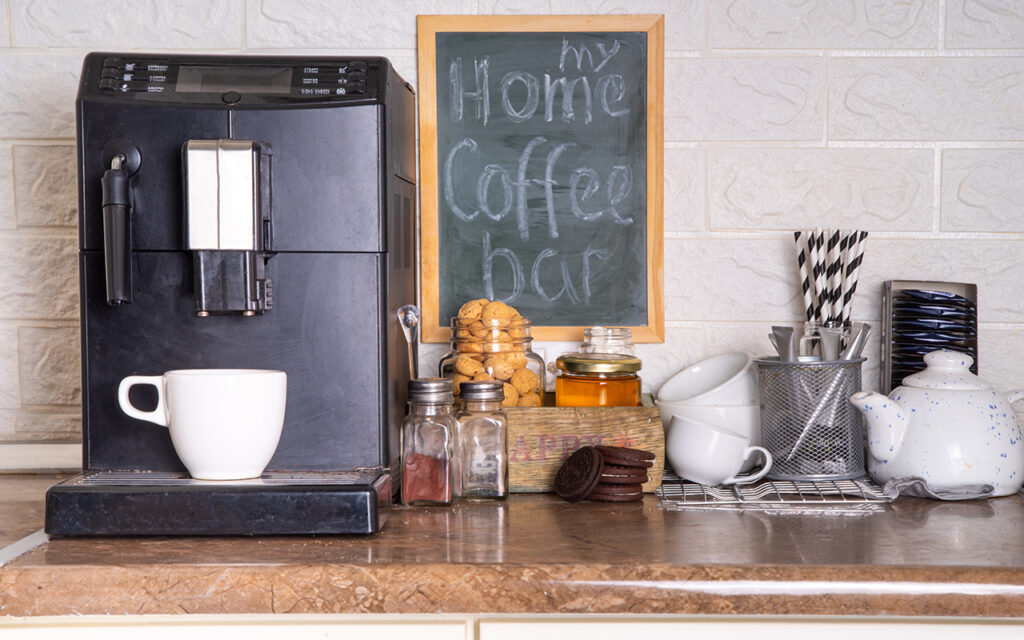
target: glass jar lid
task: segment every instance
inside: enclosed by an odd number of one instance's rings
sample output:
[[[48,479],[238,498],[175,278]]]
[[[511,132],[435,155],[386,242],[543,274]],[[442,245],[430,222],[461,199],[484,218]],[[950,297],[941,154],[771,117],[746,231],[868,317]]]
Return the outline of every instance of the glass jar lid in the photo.
[[[561,355],[557,360],[557,368],[570,373],[610,374],[619,373],[635,373],[641,369],[641,359],[623,354],[599,353],[570,353]]]

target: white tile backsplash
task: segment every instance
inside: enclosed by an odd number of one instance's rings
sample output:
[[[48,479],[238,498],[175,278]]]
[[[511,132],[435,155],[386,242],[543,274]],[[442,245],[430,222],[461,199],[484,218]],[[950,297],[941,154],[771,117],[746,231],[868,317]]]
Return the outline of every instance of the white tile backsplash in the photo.
[[[17,223],[14,195],[14,182],[12,145],[0,142],[0,230],[16,229]]]
[[[829,137],[836,140],[953,141],[1020,141],[1024,136],[1024,57],[888,57],[874,58],[833,58],[830,68],[829,109]]]
[[[1024,390],[1024,378],[1021,374],[1024,354],[1024,329],[1009,330],[994,328],[979,332],[978,361],[979,373],[998,390],[1005,392],[1011,390]]]
[[[81,437],[81,413],[69,411],[64,407],[42,409],[35,408],[19,412],[14,427],[14,440],[38,442],[55,441],[71,441]]]
[[[797,272],[792,236],[788,234],[767,234],[758,238],[725,238],[714,236],[699,239],[683,238],[668,238],[665,244],[665,277],[666,318],[670,321],[719,322],[780,320],[799,317],[800,302],[796,286]]]
[[[63,53],[26,53],[14,49],[0,53],[0,139],[41,138],[60,138],[72,141],[75,134],[75,99],[83,56]]]
[[[825,220],[830,227],[894,231],[930,231],[933,219],[934,152],[926,149],[836,149],[722,148],[709,151],[711,228],[717,230],[739,229],[760,230],[773,229],[790,230],[815,228]]]
[[[78,319],[78,247],[77,238],[71,235],[58,237],[20,233],[0,234],[0,296],[0,319]],[[14,375],[13,371],[4,370],[4,376]]]
[[[7,8],[0,4],[0,50],[9,48],[11,44],[10,37],[10,31],[9,22],[6,9]]]
[[[475,0],[393,0],[383,3],[378,0],[305,0],[299,3],[292,0],[246,0],[246,46],[250,48],[290,49],[296,48],[384,50],[415,47],[416,19],[417,14],[460,14],[475,13],[476,4]]]
[[[715,48],[858,49],[935,48],[938,42],[939,0],[882,0],[874,2],[766,2],[762,0],[711,0],[711,46]]]
[[[5,323],[0,325],[0,369],[3,373],[0,377],[0,409],[17,409],[21,406],[20,401],[20,389],[18,371],[18,346],[17,327],[12,324]]]
[[[945,46],[949,48],[1020,49],[1024,40],[1024,4],[1016,0],[946,0],[946,23]]]
[[[705,2],[701,0],[551,0],[551,14],[659,14],[665,16],[665,47],[667,51],[689,51],[702,49],[704,41],[704,20]],[[485,13],[483,6],[480,13]]]
[[[78,194],[75,147],[70,145],[15,145],[13,149],[15,182],[14,194],[18,205],[18,226],[24,227],[45,226],[77,227]]]
[[[242,45],[243,5],[239,0],[175,0],[171,2],[142,2],[127,0],[9,0],[12,38],[15,47],[79,48],[97,50],[118,50],[148,48],[173,48],[236,49]]]
[[[665,65],[665,139],[671,141],[764,140],[820,140],[822,132],[821,94],[824,81],[824,58],[809,56],[781,58],[730,57],[726,58],[668,58]]]
[[[148,0],[0,0],[0,307],[0,440],[65,440],[79,438],[78,316],[74,99],[83,55],[90,50],[144,49],[265,54],[320,52],[386,55],[405,79],[416,85],[416,15],[421,14],[572,14],[657,13],[666,15],[664,202],[666,343],[639,345],[645,389],[654,391],[673,373],[706,357],[729,350],[769,353],[767,334],[772,323],[796,323],[802,318],[791,230],[814,226],[870,229],[853,318],[876,324],[862,378],[867,388],[877,388],[881,281],[908,278],[976,282],[980,290],[981,370],[999,388],[1024,387],[1024,135],[1024,8],[1007,0],[865,0],[771,3],[750,0],[399,0]],[[420,373],[433,376],[447,343],[422,347]]]
[[[942,155],[942,215],[941,226],[944,231],[1010,232],[1024,232],[1024,153],[1024,149],[946,149]]]
[[[18,329],[18,353],[21,388],[21,402],[26,405],[75,405],[81,402],[79,333],[77,327],[43,327],[23,326]]]
[[[664,153],[664,231],[697,231],[705,228],[704,194],[705,188],[702,153],[700,149],[667,148]]]

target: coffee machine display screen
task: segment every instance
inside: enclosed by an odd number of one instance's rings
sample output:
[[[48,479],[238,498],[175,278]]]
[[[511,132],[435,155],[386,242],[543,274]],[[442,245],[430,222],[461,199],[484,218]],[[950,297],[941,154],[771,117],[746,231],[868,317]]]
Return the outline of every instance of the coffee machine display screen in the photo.
[[[176,92],[220,93],[230,91],[243,93],[284,94],[290,93],[292,68],[288,67],[216,66],[181,66],[178,71],[178,76],[175,88]]]

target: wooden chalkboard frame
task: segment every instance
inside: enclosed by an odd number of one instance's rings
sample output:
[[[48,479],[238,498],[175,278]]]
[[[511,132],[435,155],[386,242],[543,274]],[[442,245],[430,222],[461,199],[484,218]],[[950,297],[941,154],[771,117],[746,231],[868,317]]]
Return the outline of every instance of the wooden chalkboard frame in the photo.
[[[450,339],[450,329],[438,322],[439,294],[439,231],[436,57],[436,34],[454,32],[484,33],[489,32],[647,32],[646,184],[647,322],[638,326],[630,326],[634,342],[664,342],[663,189],[664,19],[662,15],[624,15],[519,16],[420,15],[417,19],[418,41],[419,124],[420,148],[420,209],[421,339],[426,342],[443,342]],[[533,326],[532,335],[540,341],[581,341],[586,324],[578,326]]]

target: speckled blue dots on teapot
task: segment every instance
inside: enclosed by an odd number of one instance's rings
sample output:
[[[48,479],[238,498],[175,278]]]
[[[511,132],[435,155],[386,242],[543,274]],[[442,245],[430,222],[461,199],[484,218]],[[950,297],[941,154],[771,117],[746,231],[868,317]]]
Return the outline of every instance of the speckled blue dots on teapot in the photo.
[[[888,397],[878,393],[858,392],[849,401],[862,412],[866,421],[868,440],[868,471],[875,481],[883,484],[894,478],[921,478],[934,491],[950,491],[990,484],[994,489],[992,496],[1010,495],[1024,486],[1024,449],[1021,426],[1009,400],[980,378],[970,373],[971,356],[941,349],[924,356],[926,369],[905,379],[902,386],[893,390]],[[1013,391],[1014,396],[1024,395]]]

